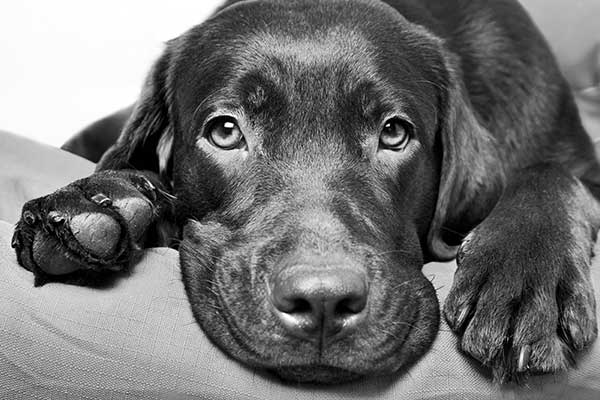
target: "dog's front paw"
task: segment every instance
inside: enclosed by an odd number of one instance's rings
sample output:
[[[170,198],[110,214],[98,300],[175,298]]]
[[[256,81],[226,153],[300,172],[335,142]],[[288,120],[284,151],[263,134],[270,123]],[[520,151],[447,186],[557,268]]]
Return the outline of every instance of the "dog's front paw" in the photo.
[[[37,286],[50,281],[71,281],[75,283],[92,284],[108,271],[121,271],[127,268],[135,250],[143,240],[145,233],[157,216],[156,186],[145,177],[128,171],[104,171],[75,182],[49,195],[30,201],[23,206],[21,219],[17,224],[12,243],[17,253],[18,260],[21,265],[35,274]]]
[[[503,237],[480,229],[473,232],[462,245],[457,261],[458,266],[453,285],[445,304],[445,317],[451,329],[460,335],[460,348],[465,352],[493,370],[494,379],[499,382],[518,380],[530,373],[545,373],[563,370],[574,364],[573,354],[593,342],[597,335],[595,301],[589,275],[591,248],[566,234],[557,236],[547,232],[541,232],[537,240],[517,232]]]

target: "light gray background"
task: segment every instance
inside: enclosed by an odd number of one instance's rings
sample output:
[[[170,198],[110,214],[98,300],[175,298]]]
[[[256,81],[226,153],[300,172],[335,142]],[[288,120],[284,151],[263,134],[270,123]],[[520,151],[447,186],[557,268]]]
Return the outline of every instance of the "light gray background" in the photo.
[[[138,0],[107,0],[99,2],[68,0],[21,0],[0,2],[0,128],[27,136],[45,143],[59,145],[85,125],[119,108],[132,103],[136,99],[146,71],[161,51],[163,42],[201,22],[220,4],[221,0],[148,1]],[[522,0],[560,55],[560,59],[565,69],[577,63],[594,41],[600,42],[600,31],[596,28],[600,15],[600,0]]]

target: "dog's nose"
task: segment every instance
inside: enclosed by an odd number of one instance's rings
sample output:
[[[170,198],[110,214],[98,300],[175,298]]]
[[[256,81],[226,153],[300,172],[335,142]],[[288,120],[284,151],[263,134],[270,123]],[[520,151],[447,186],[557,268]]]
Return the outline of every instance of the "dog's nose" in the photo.
[[[365,318],[368,293],[368,287],[365,274],[356,268],[349,267],[342,265],[325,265],[297,264],[283,268],[277,273],[271,281],[271,302],[274,307],[274,311],[290,334],[304,339],[321,340],[335,336],[339,337],[348,334],[358,327]]]

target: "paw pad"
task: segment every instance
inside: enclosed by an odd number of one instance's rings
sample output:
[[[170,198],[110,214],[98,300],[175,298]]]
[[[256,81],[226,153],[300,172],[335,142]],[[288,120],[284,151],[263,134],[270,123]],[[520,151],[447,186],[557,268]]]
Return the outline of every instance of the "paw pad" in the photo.
[[[99,213],[83,213],[75,216],[71,219],[70,224],[71,230],[74,236],[83,247],[93,255],[104,258],[112,257],[117,249],[120,239],[121,229],[117,221],[107,215]]]

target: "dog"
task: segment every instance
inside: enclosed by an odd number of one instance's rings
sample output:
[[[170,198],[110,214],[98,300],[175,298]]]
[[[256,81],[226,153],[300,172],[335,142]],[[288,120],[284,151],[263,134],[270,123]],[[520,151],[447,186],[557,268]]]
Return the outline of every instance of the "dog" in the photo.
[[[34,273],[36,286],[52,281],[99,285],[131,268],[140,248],[178,238],[183,282],[195,317],[202,329],[225,353],[247,365],[269,370],[290,381],[332,383],[405,370],[428,350],[437,333],[441,314],[434,287],[420,270],[426,261],[457,259],[458,268],[442,313],[459,339],[461,350],[492,370],[495,380],[505,382],[569,368],[575,355],[598,336],[589,266],[600,221],[600,169],[590,140],[584,130],[569,89],[545,41],[521,6],[515,0],[285,0],[228,1],[208,20],[169,42],[152,69],[133,109],[117,114],[79,138],[85,145],[92,138],[106,142],[95,174],[25,204],[12,241],[21,265]]]

